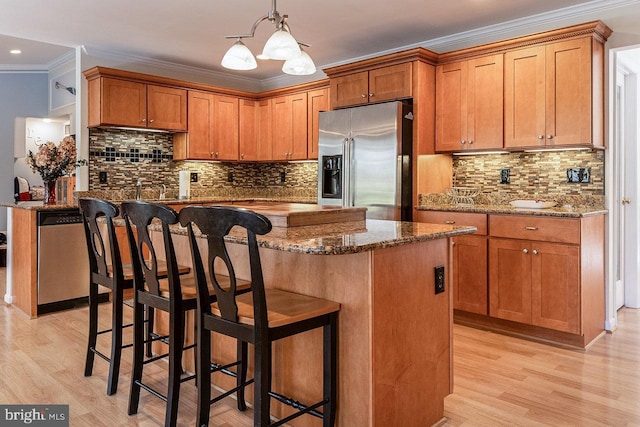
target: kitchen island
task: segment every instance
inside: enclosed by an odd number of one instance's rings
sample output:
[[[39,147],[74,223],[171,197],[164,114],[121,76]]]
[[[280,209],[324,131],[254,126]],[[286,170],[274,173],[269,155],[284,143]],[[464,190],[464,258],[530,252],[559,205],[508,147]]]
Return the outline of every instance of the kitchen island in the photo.
[[[452,311],[450,274],[451,238],[476,231],[476,227],[439,224],[427,224],[365,219],[316,225],[276,227],[269,233],[258,238],[266,286],[332,300],[341,303],[338,330],[338,426],[429,426],[441,421],[444,413],[444,398],[452,392]],[[274,345],[274,391],[291,396],[302,402],[318,401],[322,392],[322,335],[320,329],[283,340]],[[35,223],[32,218],[39,209],[55,209],[49,206],[12,206],[14,240],[25,239],[35,245]],[[228,238],[228,248],[240,278],[250,279],[245,233],[233,230]],[[35,265],[18,264],[14,258],[14,292],[33,304],[34,276],[27,282],[20,277],[20,271],[34,272]],[[235,342],[225,337],[213,338],[213,359],[220,363],[235,361]],[[172,229],[179,263],[190,265],[190,251],[185,229],[175,225]],[[444,291],[436,294],[434,272],[437,266],[445,266]],[[221,389],[232,389],[235,380],[215,374],[212,380]],[[319,426],[321,421],[312,417],[302,417],[294,421],[293,426]],[[289,413],[290,408],[273,401],[272,414],[281,419]],[[193,371],[193,357],[186,353],[183,358],[186,370]],[[28,305],[16,307],[28,312],[32,307]],[[189,202],[174,205],[178,209]],[[18,225],[17,217],[25,220]]]

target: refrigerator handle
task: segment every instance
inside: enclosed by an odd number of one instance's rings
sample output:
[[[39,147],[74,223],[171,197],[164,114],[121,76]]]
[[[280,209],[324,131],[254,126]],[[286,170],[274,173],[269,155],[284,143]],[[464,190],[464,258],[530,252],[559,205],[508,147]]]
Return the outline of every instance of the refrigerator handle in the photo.
[[[342,207],[348,206],[348,197],[350,190],[350,172],[349,168],[350,162],[350,152],[349,148],[350,144],[350,138],[346,137],[343,141],[343,149],[342,180],[343,189],[342,196]]]
[[[354,162],[353,157],[354,139],[349,136],[347,145],[348,159],[348,168],[347,166],[348,174],[348,190],[346,194],[346,202],[345,206],[349,207],[353,207],[355,202],[354,191],[355,187],[354,183],[353,162]]]

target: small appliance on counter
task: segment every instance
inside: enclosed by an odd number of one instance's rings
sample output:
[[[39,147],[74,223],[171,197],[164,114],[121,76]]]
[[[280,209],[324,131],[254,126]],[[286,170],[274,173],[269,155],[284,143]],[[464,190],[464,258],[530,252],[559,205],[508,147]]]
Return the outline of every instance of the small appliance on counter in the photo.
[[[186,169],[182,169],[179,173],[179,199],[188,199],[190,196],[190,171]]]
[[[400,102],[388,102],[384,103],[324,112],[320,112],[319,119],[318,176],[318,204],[348,207],[367,207],[367,218],[378,219],[412,221],[412,181],[411,162],[413,115],[411,105]]]

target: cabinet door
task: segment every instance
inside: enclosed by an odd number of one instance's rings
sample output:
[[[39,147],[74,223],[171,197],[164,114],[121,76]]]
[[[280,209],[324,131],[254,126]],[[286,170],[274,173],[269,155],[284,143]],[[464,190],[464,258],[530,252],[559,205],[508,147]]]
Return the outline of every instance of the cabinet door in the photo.
[[[291,100],[292,128],[292,141],[288,158],[290,160],[303,160],[307,159],[308,132],[307,117],[307,93],[300,93],[302,94],[290,95]]]
[[[269,98],[265,100],[261,100],[257,102],[258,123],[257,140],[257,154],[258,160],[267,161],[272,160],[272,102]]]
[[[102,100],[101,104],[101,124],[142,127],[146,127],[147,115],[147,103],[146,86],[145,84],[110,78],[101,78],[102,91],[101,96]]]
[[[206,92],[188,91],[188,142],[186,152],[186,158],[190,159],[211,160],[213,157],[213,149],[212,145],[215,119],[214,114],[215,104],[214,95]]]
[[[592,120],[591,97],[592,86],[591,69],[591,38],[586,38],[549,44],[546,48],[546,145],[592,144]]]
[[[504,97],[503,84],[504,80],[503,69],[503,54],[474,59],[468,62],[467,111],[467,149],[503,149],[503,101]]]
[[[530,241],[489,238],[489,312],[490,316],[523,323],[531,323],[531,270]]]
[[[293,138],[292,131],[293,124],[292,121],[292,109],[291,98],[287,96],[274,98],[272,106],[273,118],[273,125],[272,156],[273,160],[287,160]]]
[[[333,109],[348,106],[364,104],[368,102],[369,80],[369,72],[361,72],[330,79],[330,85],[331,107]]]
[[[504,95],[504,129],[505,147],[532,147],[544,145],[545,129],[545,46],[539,46],[505,53],[504,62],[504,82],[505,86]]]
[[[214,138],[213,142],[214,152],[213,158],[217,160],[238,160],[239,140],[239,135],[238,131],[239,125],[239,100],[235,97],[215,95],[214,121],[213,122],[214,132],[213,134]]]
[[[468,80],[467,61],[436,66],[436,151],[458,151],[466,148],[467,130],[467,86]]]
[[[329,89],[324,88],[307,92],[307,112],[308,116],[307,121],[308,128],[307,135],[307,159],[318,159],[318,153],[319,121],[319,111],[327,111],[329,108]]]
[[[532,324],[543,327],[576,334],[581,333],[580,326],[580,308],[581,304],[580,287],[580,258],[578,246],[552,243],[532,242],[531,260],[532,274]]]
[[[183,89],[179,89],[153,85],[147,85],[147,95],[148,121],[147,126],[151,128],[182,131],[187,131],[187,91]]]
[[[253,100],[241,99],[239,102],[239,159],[246,161],[254,161],[258,159],[257,153],[258,125],[258,109],[257,102]]]
[[[397,65],[385,67],[369,71],[369,102],[378,102],[403,98],[407,98],[412,96],[412,63],[405,63]]]
[[[452,239],[454,244],[453,249],[453,288],[454,308],[483,315],[487,315],[487,240],[486,236],[472,236],[459,236]]]

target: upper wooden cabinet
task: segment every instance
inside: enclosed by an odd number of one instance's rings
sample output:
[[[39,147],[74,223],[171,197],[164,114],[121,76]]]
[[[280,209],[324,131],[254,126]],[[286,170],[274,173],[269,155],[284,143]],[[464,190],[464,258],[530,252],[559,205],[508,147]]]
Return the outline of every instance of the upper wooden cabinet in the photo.
[[[272,127],[271,100],[267,99],[258,101],[242,99],[240,102],[240,128],[239,161],[267,161],[272,160]]]
[[[272,160],[303,160],[307,158],[307,93],[300,93],[298,94],[288,95],[275,98],[272,103]]]
[[[602,123],[603,107],[602,103],[603,69],[602,45],[593,41],[592,37],[570,40],[505,53],[505,148],[555,147],[581,145],[603,147]]]
[[[239,142],[239,102],[237,97],[217,95],[207,92],[189,91],[188,97],[189,103],[189,122],[187,135],[181,137],[177,135],[174,138],[174,159],[179,160],[189,159],[196,160],[238,160]]]
[[[307,94],[307,123],[308,127],[307,138],[307,159],[317,159],[318,157],[319,120],[319,115],[320,111],[327,111],[329,108],[329,89],[327,88],[310,91]]]
[[[183,89],[149,84],[106,77],[99,77],[89,81],[89,104],[88,109],[89,119],[88,123],[90,127],[105,126],[124,126],[179,131],[187,131],[187,91]]]
[[[330,79],[331,105],[332,109],[343,107],[411,97],[412,93],[412,63],[403,63],[396,65],[384,67],[334,78]]]
[[[500,54],[436,66],[436,152],[496,149],[501,149],[503,145],[503,55]]]

